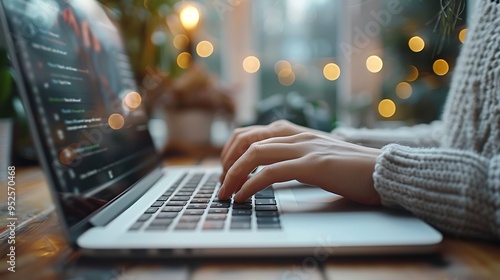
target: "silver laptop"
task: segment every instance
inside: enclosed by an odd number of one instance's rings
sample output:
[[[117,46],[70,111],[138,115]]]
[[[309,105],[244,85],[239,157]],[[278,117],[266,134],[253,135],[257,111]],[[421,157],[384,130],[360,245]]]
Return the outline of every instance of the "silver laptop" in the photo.
[[[181,167],[163,167],[155,151],[148,129],[146,116],[140,105],[141,101],[118,30],[99,4],[91,0],[1,0],[0,16],[12,63],[16,71],[17,82],[43,167],[50,185],[52,196],[69,241],[73,246],[87,255],[99,257],[167,257],[313,255],[319,258],[345,254],[426,253],[435,249],[442,239],[442,235],[430,226],[408,213],[357,205],[320,189],[291,182],[276,184],[256,194],[244,203],[236,204],[231,201],[218,201],[216,194],[220,184],[218,180],[221,168]]]

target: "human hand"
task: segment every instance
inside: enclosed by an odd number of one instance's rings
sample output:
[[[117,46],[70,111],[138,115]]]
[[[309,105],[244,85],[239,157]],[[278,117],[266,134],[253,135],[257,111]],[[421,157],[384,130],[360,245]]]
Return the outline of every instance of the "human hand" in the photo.
[[[262,127],[255,127],[237,131],[223,150],[222,161],[224,169],[223,182],[218,195],[220,199],[227,199],[235,192],[235,202],[242,202],[255,193],[274,183],[292,180],[297,180],[305,184],[317,186],[363,204],[380,204],[380,198],[373,186],[373,174],[376,158],[380,154],[380,150],[348,143],[320,133],[315,133],[294,125],[290,126],[286,123],[281,122],[282,129],[276,129],[276,124]],[[247,176],[259,165],[266,165],[264,169],[250,178]]]

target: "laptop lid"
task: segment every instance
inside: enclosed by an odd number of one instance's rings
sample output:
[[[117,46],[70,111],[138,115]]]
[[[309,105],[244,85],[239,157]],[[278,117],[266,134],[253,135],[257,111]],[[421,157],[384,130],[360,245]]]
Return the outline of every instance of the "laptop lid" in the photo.
[[[125,49],[117,28],[97,1],[91,0],[0,0],[0,15],[10,58],[16,71],[16,80],[30,124],[41,162],[44,168],[51,186],[54,200],[62,216],[69,238],[73,242],[80,233],[90,226],[88,219],[129,190],[134,183],[157,167],[159,162],[153,143],[147,128],[147,117],[141,105],[142,99],[137,87]]]

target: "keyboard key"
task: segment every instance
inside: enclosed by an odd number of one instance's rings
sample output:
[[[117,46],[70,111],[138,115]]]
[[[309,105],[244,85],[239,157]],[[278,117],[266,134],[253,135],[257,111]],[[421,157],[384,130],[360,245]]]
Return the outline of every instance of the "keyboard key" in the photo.
[[[183,207],[175,206],[165,206],[162,210],[162,212],[178,212],[182,211]]]
[[[155,207],[151,207],[149,208],[143,213],[148,214],[153,214],[158,211],[159,208]]]
[[[211,207],[212,208],[229,208],[230,204],[229,202],[212,202]]]
[[[184,206],[188,203],[185,201],[171,201],[167,203],[166,206]]]
[[[189,196],[189,197],[194,193],[192,192],[184,191],[184,190],[175,194],[177,195],[175,196]]]
[[[201,217],[199,216],[188,215],[184,215],[180,218],[180,222],[197,222],[199,221]]]
[[[247,230],[251,229],[251,225],[250,222],[238,222],[234,223],[231,223],[230,228],[232,230]]]
[[[252,211],[248,209],[233,209],[232,215],[235,216],[250,216],[252,213]]]
[[[166,230],[168,227],[168,225],[151,225],[153,226],[148,226],[146,229],[146,231],[166,231]]]
[[[207,221],[211,220],[214,221],[214,220],[217,221],[224,221],[227,217],[227,215],[225,214],[208,214],[206,218]]]
[[[185,223],[178,223],[176,227],[174,228],[177,230],[195,230],[197,225],[197,223],[195,222],[187,222]]]
[[[274,198],[274,192],[272,188],[270,187],[267,188],[255,194],[255,198]]]
[[[177,196],[177,195],[173,197],[172,196],[171,201],[187,201],[192,197],[188,196]]]
[[[203,225],[203,230],[222,230],[224,227],[224,222],[220,221],[206,221]]]
[[[200,216],[204,214],[204,210],[192,209],[187,209],[184,211],[184,215],[198,215]]]
[[[162,206],[164,202],[162,201],[158,201],[154,202],[151,206],[152,207],[161,207]]]
[[[152,216],[152,214],[143,214],[137,221],[143,222],[149,220]]]
[[[211,194],[215,191],[213,190],[200,190],[196,193],[201,194]]]
[[[211,198],[212,196],[212,194],[197,194],[194,196],[194,200],[195,199]]]
[[[257,218],[262,217],[279,217],[279,213],[275,211],[258,211],[260,212],[256,212],[256,214]]]
[[[135,231],[140,229],[144,224],[143,222],[137,222],[135,223],[128,229],[131,230]]]
[[[189,204],[187,207],[187,209],[206,209],[208,206],[208,204]]]
[[[247,204],[243,203],[243,204],[238,203],[234,203],[233,205],[233,209],[252,209],[252,204]]]
[[[256,199],[255,201],[255,205],[276,205],[276,203],[275,199],[265,198],[267,199]]]
[[[171,219],[175,218],[178,214],[177,212],[163,212],[159,213],[156,217],[156,219]]]
[[[258,224],[258,229],[281,229],[281,225],[279,224],[272,224],[260,223],[262,224]]]
[[[150,224],[150,226],[166,226],[170,225],[173,221],[173,219],[157,219],[153,220]]]
[[[167,195],[163,195],[156,201],[164,201],[168,200],[169,196]]]
[[[209,203],[210,201],[210,199],[205,198],[201,199],[197,198],[195,198],[191,200],[191,203]]]
[[[232,216],[231,218],[231,222],[246,222],[250,223],[251,219],[251,216]]]
[[[256,205],[255,208],[256,211],[277,211],[277,206],[273,205]]]
[[[259,224],[263,223],[261,224],[278,224],[280,223],[280,219],[277,217],[258,217],[257,219],[257,223]]]
[[[225,208],[211,208],[208,213],[211,214],[227,214],[229,210]]]

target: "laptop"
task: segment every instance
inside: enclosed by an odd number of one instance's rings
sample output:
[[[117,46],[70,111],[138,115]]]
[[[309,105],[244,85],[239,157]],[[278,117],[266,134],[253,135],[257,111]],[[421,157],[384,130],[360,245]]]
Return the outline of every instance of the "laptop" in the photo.
[[[148,119],[141,106],[142,102],[119,31],[102,6],[93,0],[0,0],[0,17],[16,79],[42,166],[46,175],[57,211],[70,244],[87,256],[100,257],[152,257],[277,256],[312,255],[322,258],[334,255],[359,254],[411,254],[432,252],[442,240],[442,235],[430,226],[408,213],[375,207],[362,206],[315,187],[300,185],[297,181],[275,184],[256,194],[244,203],[237,204],[232,201],[219,201],[216,196],[219,186],[220,167],[164,167],[155,149],[148,128]]]

